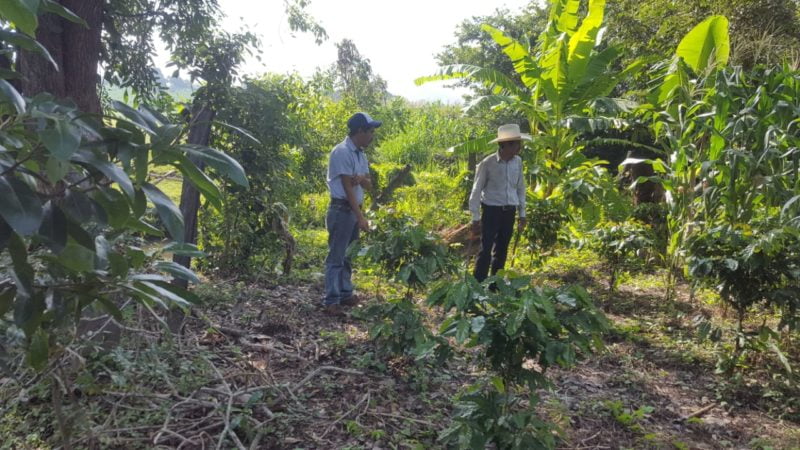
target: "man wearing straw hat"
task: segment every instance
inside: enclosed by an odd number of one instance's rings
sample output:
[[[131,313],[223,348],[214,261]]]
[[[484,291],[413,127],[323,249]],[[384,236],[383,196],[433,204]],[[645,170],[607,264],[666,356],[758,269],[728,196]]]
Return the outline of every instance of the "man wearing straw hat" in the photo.
[[[517,213],[519,213],[518,232],[522,230],[526,223],[525,213],[526,189],[521,158],[517,155],[521,152],[522,140],[531,141],[530,135],[521,133],[518,124],[508,124],[498,127],[498,137],[490,142],[498,144],[498,151],[488,156],[478,164],[474,182],[469,201],[469,207],[472,218],[472,234],[481,236],[481,247],[473,273],[478,282],[488,277],[490,266],[492,275],[504,267]]]

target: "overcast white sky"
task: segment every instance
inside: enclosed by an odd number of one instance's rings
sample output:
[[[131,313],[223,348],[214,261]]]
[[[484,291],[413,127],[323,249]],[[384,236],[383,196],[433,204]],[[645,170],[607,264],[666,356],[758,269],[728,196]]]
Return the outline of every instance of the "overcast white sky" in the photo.
[[[466,18],[490,14],[496,9],[504,6],[513,11],[522,9],[529,0],[506,0],[492,1],[470,0],[313,0],[308,10],[326,29],[329,39],[320,46],[315,45],[312,35],[300,34],[293,37],[285,17],[283,0],[254,1],[250,0],[219,0],[223,11],[227,16],[223,24],[228,31],[235,31],[246,25],[261,37],[263,54],[261,64],[253,58],[245,64],[245,73],[252,74],[267,72],[295,72],[307,77],[318,67],[326,67],[336,61],[335,43],[347,38],[353,41],[361,54],[369,59],[374,71],[386,80],[391,93],[413,100],[439,100],[455,102],[460,100],[460,93],[435,82],[418,87],[412,82],[415,78],[434,73],[437,67],[434,57],[445,45],[454,42],[456,25]]]

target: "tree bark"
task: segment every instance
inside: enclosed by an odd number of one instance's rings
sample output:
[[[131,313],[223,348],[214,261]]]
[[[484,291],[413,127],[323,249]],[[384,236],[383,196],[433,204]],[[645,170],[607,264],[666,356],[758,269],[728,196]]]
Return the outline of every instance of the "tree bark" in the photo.
[[[187,179],[183,180],[180,208],[184,221],[185,242],[194,244],[197,242],[197,223],[200,200],[199,192]],[[216,112],[203,102],[193,106],[192,119],[192,124],[189,132],[188,143],[191,144],[207,146],[210,142],[211,124]],[[191,257],[173,256],[173,261],[189,268],[191,263]],[[195,157],[189,158],[200,170],[204,170],[204,163]],[[186,280],[175,279],[177,284],[185,288],[188,284]]]
[[[101,34],[103,18],[103,0],[62,0],[63,5],[87,22],[89,28],[62,19],[64,50],[63,67],[66,96],[74,101],[81,111],[96,114],[101,114],[101,107],[98,90],[100,78],[98,74],[98,65],[101,54]]]
[[[58,67],[56,68],[43,56],[38,53],[23,50],[19,50],[18,61],[18,71],[21,75],[20,86],[23,94],[32,97],[39,93],[47,92],[58,98],[63,98],[67,95],[64,80],[63,61],[64,51],[63,44],[61,19],[57,16],[50,14],[45,14],[39,17],[39,24],[36,34],[36,39],[49,53]]]
[[[185,178],[182,185],[180,208],[184,221],[184,228],[185,242],[193,244],[197,243],[197,222],[200,203],[200,192]],[[190,144],[207,146],[210,142],[211,124],[216,113],[203,101],[198,100],[193,107],[188,142]],[[181,334],[185,320],[185,314],[180,309],[173,309],[168,316],[167,323],[172,333]],[[187,256],[173,255],[173,261],[187,268],[191,268],[191,258]],[[188,289],[188,281],[180,278],[173,278],[173,284]],[[189,159],[202,171],[205,165],[202,161],[190,155]]]
[[[35,37],[48,51],[58,67],[56,68],[44,57],[37,53],[21,50],[18,56],[17,68],[22,77],[20,85],[23,94],[30,97],[43,92],[49,93],[58,98],[68,98],[73,100],[83,112],[100,113],[101,109],[98,91],[98,66],[100,57],[103,10],[103,0],[62,0],[58,2],[86,21],[88,28],[49,13],[39,16],[39,26]]]

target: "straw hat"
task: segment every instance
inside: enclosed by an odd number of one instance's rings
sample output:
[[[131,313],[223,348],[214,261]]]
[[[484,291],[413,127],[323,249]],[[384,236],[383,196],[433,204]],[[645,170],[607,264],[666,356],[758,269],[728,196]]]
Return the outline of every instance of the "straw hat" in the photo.
[[[519,125],[515,124],[507,124],[501,125],[498,129],[498,137],[490,141],[490,143],[495,143],[511,141],[522,141],[520,140],[530,141],[532,140],[531,136],[528,134],[521,133]]]

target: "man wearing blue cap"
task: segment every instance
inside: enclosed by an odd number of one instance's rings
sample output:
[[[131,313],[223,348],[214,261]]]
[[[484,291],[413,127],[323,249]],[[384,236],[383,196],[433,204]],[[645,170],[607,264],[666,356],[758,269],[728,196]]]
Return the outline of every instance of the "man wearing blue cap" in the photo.
[[[332,314],[341,314],[341,306],[352,306],[358,303],[358,299],[354,296],[351,278],[352,270],[350,260],[346,256],[346,250],[350,243],[359,238],[359,230],[368,231],[369,226],[362,212],[364,188],[371,189],[369,166],[364,150],[372,142],[375,130],[383,123],[373,119],[365,112],[357,112],[347,121],[349,135],[330,152],[327,176],[327,182],[331,198],[326,217],[326,225],[328,232],[328,255],[325,262],[325,297],[322,305]]]

